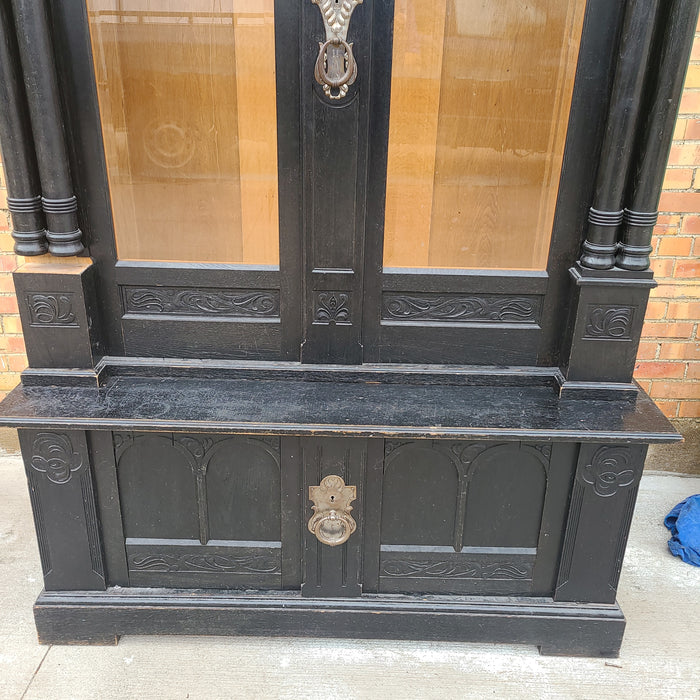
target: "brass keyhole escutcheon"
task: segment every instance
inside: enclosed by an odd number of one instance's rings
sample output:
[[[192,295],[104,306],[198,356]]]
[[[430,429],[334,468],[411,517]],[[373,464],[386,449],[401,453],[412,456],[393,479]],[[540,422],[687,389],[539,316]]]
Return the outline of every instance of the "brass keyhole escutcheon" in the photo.
[[[309,499],[314,503],[312,507],[314,514],[309,521],[308,526],[309,531],[314,534],[321,543],[330,546],[337,546],[345,543],[356,529],[356,522],[350,514],[353,508],[350,503],[356,499],[356,486],[346,486],[342,477],[335,475],[329,475],[322,480],[319,486],[309,486]]]

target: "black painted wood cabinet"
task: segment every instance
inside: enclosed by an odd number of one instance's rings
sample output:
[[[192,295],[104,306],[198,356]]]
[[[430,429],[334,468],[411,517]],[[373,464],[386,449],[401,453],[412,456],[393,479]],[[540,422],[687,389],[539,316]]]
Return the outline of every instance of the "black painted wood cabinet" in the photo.
[[[655,283],[649,267],[650,239],[698,11],[698,0],[538,0],[529,4],[467,0],[277,0],[167,3],[108,0],[13,0],[0,6],[2,115],[0,131],[17,252],[28,258],[14,275],[30,366],[1,406],[3,424],[19,428],[45,582],[34,613],[42,643],[114,643],[121,634],[263,634],[523,642],[550,654],[617,656],[625,624],[615,593],[648,444],[681,439],[631,377],[648,296]]]

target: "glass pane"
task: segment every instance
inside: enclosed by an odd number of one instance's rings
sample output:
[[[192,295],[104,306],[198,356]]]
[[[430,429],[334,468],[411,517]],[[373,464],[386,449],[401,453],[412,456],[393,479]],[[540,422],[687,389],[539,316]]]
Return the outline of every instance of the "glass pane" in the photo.
[[[118,255],[120,259],[279,264],[277,159],[273,0],[87,0]]]
[[[542,269],[546,266],[583,18],[586,0],[498,0],[396,0],[384,259],[387,267]]]

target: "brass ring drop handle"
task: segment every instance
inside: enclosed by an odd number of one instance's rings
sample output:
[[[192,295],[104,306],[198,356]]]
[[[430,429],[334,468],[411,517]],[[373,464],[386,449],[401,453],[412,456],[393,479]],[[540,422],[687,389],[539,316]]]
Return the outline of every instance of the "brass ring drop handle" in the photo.
[[[354,10],[364,0],[310,0],[319,7],[326,32],[326,41],[319,44],[320,48],[314,71],[316,81],[323,86],[323,91],[327,98],[334,100],[339,100],[347,95],[349,88],[357,79],[358,69],[353,53],[353,44],[346,41],[351,17]]]
[[[309,531],[314,534],[321,543],[330,546],[340,545],[347,541],[356,529],[356,522],[349,513],[353,509],[350,503],[356,499],[356,486],[346,486],[344,480],[339,476],[331,475],[324,478],[318,486],[309,486],[309,499],[315,503],[312,507],[314,514],[309,521],[308,526]]]
[[[335,37],[321,44],[315,67],[315,77],[318,83],[322,85],[326,96],[335,100],[340,99],[347,94],[349,86],[354,83],[357,75],[357,67],[352,50],[352,44],[348,44],[345,40]],[[338,77],[331,77],[328,72],[328,50],[330,46],[336,46],[344,50],[343,58],[346,68],[344,73]],[[333,88],[340,91],[336,94],[332,93]]]

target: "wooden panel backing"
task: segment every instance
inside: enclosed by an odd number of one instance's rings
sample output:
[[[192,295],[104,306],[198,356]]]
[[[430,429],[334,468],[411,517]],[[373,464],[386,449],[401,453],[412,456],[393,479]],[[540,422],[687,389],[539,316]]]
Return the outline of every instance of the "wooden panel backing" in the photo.
[[[147,2],[126,8],[112,0],[89,0],[88,5],[104,143],[119,258],[126,259],[277,264],[279,258],[277,185],[276,92],[275,76],[273,0],[264,0],[243,11],[231,0],[224,0],[208,11],[152,8]]]
[[[387,267],[417,267],[542,269],[546,267],[585,5],[584,0],[540,0],[525,7],[517,0],[495,3],[478,0],[441,0],[431,3],[396,0],[384,259]]]

